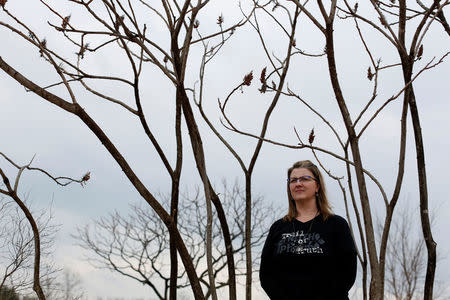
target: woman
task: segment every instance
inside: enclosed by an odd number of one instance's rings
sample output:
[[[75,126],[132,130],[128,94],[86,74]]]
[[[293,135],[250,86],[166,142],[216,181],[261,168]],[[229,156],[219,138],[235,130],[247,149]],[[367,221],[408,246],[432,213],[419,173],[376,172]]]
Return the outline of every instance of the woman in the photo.
[[[307,160],[296,162],[288,171],[287,189],[289,204],[288,214],[274,223],[271,227],[263,249],[260,268],[260,277],[261,285],[272,300],[292,299],[319,300],[347,300],[349,290],[355,281],[356,271],[356,252],[354,242],[347,223],[342,217],[333,214],[329,205],[322,175],[316,165]]]

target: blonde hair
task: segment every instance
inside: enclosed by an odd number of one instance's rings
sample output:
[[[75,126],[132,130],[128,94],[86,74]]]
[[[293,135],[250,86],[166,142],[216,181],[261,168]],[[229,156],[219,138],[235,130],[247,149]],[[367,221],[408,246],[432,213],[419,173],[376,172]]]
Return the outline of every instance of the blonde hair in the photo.
[[[329,216],[333,215],[333,213],[327,197],[325,183],[323,179],[322,175],[317,166],[308,160],[303,160],[295,163],[288,169],[287,174],[287,179],[289,179],[291,174],[293,170],[299,168],[303,168],[309,170],[314,176],[319,187],[318,191],[316,194],[316,203],[318,210],[321,214],[323,219],[326,220]],[[287,182],[287,189],[288,201],[289,205],[288,212],[283,218],[284,221],[291,221],[297,217],[297,213],[296,206],[295,202],[290,192],[289,186],[289,182]]]

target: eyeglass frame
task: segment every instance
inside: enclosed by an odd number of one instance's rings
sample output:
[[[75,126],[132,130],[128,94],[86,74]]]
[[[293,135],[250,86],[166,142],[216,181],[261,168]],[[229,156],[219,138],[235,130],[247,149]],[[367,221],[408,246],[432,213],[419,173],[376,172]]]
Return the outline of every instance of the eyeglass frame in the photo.
[[[308,182],[314,181],[318,182],[319,181],[315,178],[311,176],[307,175],[299,177],[291,177],[287,179],[287,183],[290,184],[291,184],[299,182],[303,184],[303,183]]]

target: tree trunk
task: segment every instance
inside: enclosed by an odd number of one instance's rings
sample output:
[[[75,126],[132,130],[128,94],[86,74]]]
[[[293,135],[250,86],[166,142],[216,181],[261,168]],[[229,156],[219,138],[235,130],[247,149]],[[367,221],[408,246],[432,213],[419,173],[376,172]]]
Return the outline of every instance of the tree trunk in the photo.
[[[383,278],[380,278],[381,273],[379,269],[379,265],[375,240],[373,224],[369,200],[363,169],[359,146],[359,141],[354,129],[339,82],[336,67],[334,52],[333,29],[332,23],[327,23],[325,32],[326,42],[326,51],[330,77],[335,96],[344,121],[348,136],[353,158],[359,191],[365,226],[366,239],[372,278],[371,279],[369,297],[372,300],[383,300]]]
[[[251,199],[251,174],[247,173],[245,177],[245,190],[246,194],[245,213],[245,234],[246,266],[247,273],[246,280],[246,299],[251,300],[252,290],[252,258],[251,239],[252,235],[251,228],[252,219],[251,218],[252,203]]]
[[[433,238],[431,229],[431,225],[428,208],[428,199],[427,184],[424,149],[422,131],[420,124],[420,120],[413,90],[411,86],[411,95],[409,103],[414,132],[416,146],[417,164],[419,185],[420,203],[420,213],[422,226],[422,230],[427,250],[427,268],[424,287],[424,300],[433,300],[433,290],[436,265],[436,243]]]
[[[415,53],[411,53],[408,57],[403,51],[399,51],[400,56],[402,63],[403,74],[405,84],[409,84],[407,90],[409,94],[408,98],[410,110],[414,133],[416,149],[416,156],[419,186],[420,208],[421,225],[424,238],[427,249],[427,268],[424,286],[424,300],[432,300],[436,265],[436,243],[433,238],[431,229],[431,225],[428,208],[428,199],[427,182],[425,161],[424,146],[419,114],[416,101],[413,87],[411,83]]]
[[[183,152],[181,132],[181,118],[182,114],[181,103],[177,98],[176,101],[175,131],[176,138],[177,148],[176,166],[175,169],[171,175],[172,179],[171,207],[171,216],[176,226],[177,226],[178,214],[179,192],[179,185],[181,173],[182,165]],[[178,265],[178,260],[175,241],[173,238],[173,233],[170,233],[170,259],[171,263],[169,300],[176,300],[177,296]]]
[[[209,182],[210,192],[212,199],[212,203],[214,204],[221,227],[224,240],[226,254],[227,260],[228,276],[229,294],[229,300],[237,300],[236,282],[235,263],[233,253],[233,249],[230,231],[227,221],[227,217],[224,210],[219,198],[213,189]]]

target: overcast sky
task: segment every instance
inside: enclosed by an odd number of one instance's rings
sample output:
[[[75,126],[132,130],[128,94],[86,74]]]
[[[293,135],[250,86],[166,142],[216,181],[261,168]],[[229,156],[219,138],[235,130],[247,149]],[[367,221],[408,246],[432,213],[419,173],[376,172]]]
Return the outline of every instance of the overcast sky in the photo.
[[[48,169],[52,174],[80,177],[88,171],[93,175],[84,188],[76,185],[60,188],[38,173],[26,172],[21,182],[21,193],[27,193],[35,208],[53,207],[55,223],[61,224],[54,255],[58,265],[72,269],[81,275],[89,299],[100,297],[148,297],[148,288],[103,270],[96,270],[82,259],[84,253],[71,237],[75,229],[115,210],[127,214],[131,203],[138,203],[142,200],[102,145],[81,121],[27,91],[4,73],[0,71],[0,150],[20,164],[26,164],[36,154],[33,165]],[[428,178],[429,203],[434,221],[433,232],[438,248],[437,278],[442,286],[450,286],[450,243],[446,238],[446,232],[450,226],[450,205],[448,201],[448,171],[450,167],[450,123],[448,119],[450,65],[448,58],[442,64],[423,73],[414,83],[423,130]],[[231,118],[243,129],[257,134],[272,94],[261,95],[258,91],[260,70],[269,65],[254,31],[249,26],[238,30],[206,70],[205,93],[206,113],[248,163],[256,141],[229,132],[220,125],[217,98],[222,99],[253,69],[255,77],[252,85],[233,96],[229,109]],[[147,141],[137,119],[120,107],[96,98],[76,87],[79,102],[110,136],[152,193],[169,193],[169,177],[155,151]],[[392,193],[397,169],[401,101],[393,101],[372,124],[361,139],[361,147],[365,168],[374,174],[384,187],[389,197]],[[337,63],[343,89],[353,120],[371,96],[373,84],[366,77],[369,60],[350,20],[338,20],[335,30]],[[345,131],[332,92],[325,58],[297,56],[293,61],[288,79],[289,87],[326,116],[344,138]],[[170,160],[174,161],[173,112],[174,91],[171,84],[152,66],[144,69],[142,90],[144,106],[151,126]],[[338,144],[328,128],[301,103],[291,98],[282,98],[272,117],[268,133],[269,138],[292,144],[298,143],[293,128],[297,128],[305,141],[310,131],[314,127],[316,145],[339,152]],[[262,195],[268,203],[286,208],[285,171],[295,160],[314,159],[309,150],[292,150],[265,144],[256,165],[253,183],[253,193]],[[39,53],[1,26],[1,57],[20,72],[42,86],[55,82],[55,72],[39,57]],[[60,33],[48,30],[46,21],[60,22],[36,1],[11,1],[7,2],[7,8],[26,22],[42,37],[46,37],[48,45],[61,51],[74,60],[73,48],[61,39]],[[199,118],[199,123],[206,151],[206,163],[209,175],[217,185],[222,179],[242,181],[243,177],[239,165]],[[416,212],[411,227],[411,238],[420,238],[418,209],[419,201],[416,170],[414,141],[410,125],[408,132],[406,167],[399,208],[409,206]],[[120,75],[131,79],[128,64],[117,51],[105,51],[94,56],[88,55],[83,63],[96,73]],[[242,18],[236,1],[230,1],[225,4],[216,1],[211,3],[199,17],[201,29],[207,33],[216,30],[215,20],[223,12],[225,27]],[[424,56],[416,65],[418,71],[435,56],[435,62],[450,49],[450,40],[436,23],[424,40]],[[383,72],[380,76],[377,99],[369,109],[364,121],[388,98],[402,89],[399,68]],[[317,53],[323,51],[323,39],[304,16],[300,18],[296,42],[302,50]],[[378,35],[368,33],[367,39],[375,57],[382,59],[382,65],[398,63],[396,50]],[[280,57],[285,53],[286,40],[280,32],[273,29],[273,22],[261,16],[261,22],[271,53]],[[189,138],[184,127],[185,162],[182,178],[182,189],[189,189],[199,181],[190,149]],[[126,87],[112,84],[101,84],[99,89],[132,104],[132,91]],[[198,79],[199,57],[202,50],[199,44],[191,53],[191,64],[188,68],[187,83],[191,88]],[[336,213],[344,215],[343,201],[336,182],[327,179],[329,194]],[[59,3],[63,15],[72,14],[71,21],[80,26],[92,24],[81,11]],[[372,206],[381,219],[383,215],[382,197],[373,184],[368,183]],[[344,164],[321,153],[320,158],[336,176],[345,176]],[[167,34],[159,23],[150,18],[147,24],[161,45],[167,46]],[[67,93],[57,87],[53,91],[68,100]],[[0,12],[0,22],[11,22],[4,12]],[[11,172],[5,161],[1,160],[0,165]]]

